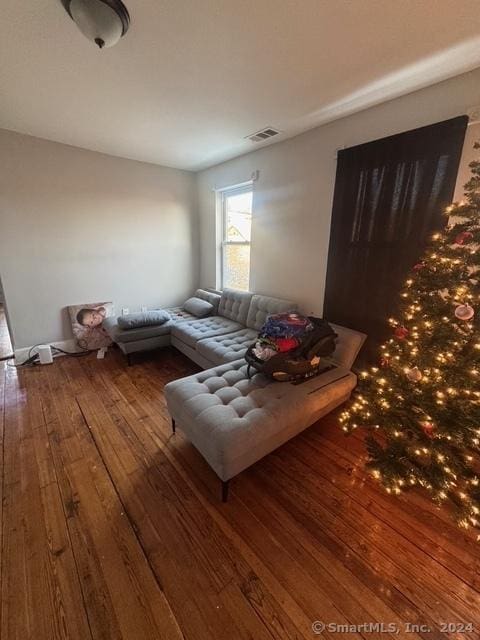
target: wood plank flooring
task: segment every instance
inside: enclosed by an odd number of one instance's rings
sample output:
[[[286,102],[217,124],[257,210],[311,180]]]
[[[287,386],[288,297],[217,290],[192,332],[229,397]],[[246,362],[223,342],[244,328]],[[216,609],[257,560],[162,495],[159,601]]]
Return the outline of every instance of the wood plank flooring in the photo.
[[[326,626],[321,638],[480,638],[480,547],[472,533],[459,530],[445,513],[434,508],[418,494],[397,498],[388,495],[364,473],[362,436],[345,438],[332,414],[236,478],[227,505],[219,502],[219,481],[194,448],[182,437],[181,424],[172,436],[162,390],[167,381],[195,372],[195,366],[174,350],[163,350],[128,367],[119,353],[110,351],[103,362],[93,356],[58,359],[53,365],[22,370],[0,363],[0,435],[2,446],[0,555],[2,640],[179,640],[300,640],[314,637],[313,621],[343,625],[338,632]],[[353,625],[384,622],[386,631],[364,627],[348,628]],[[386,628],[396,624],[399,632]]]

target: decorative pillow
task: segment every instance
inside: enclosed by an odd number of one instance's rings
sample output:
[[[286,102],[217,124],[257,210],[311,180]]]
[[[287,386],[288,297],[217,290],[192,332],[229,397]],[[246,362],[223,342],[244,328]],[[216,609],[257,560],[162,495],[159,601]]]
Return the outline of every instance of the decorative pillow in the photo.
[[[193,297],[202,299],[212,304],[213,308],[211,314],[213,315],[217,315],[218,311],[219,304],[221,299],[221,295],[212,291],[209,291],[201,289],[198,289],[194,292]]]
[[[199,298],[195,297],[191,297],[184,303],[183,308],[188,312],[200,318],[208,316],[213,310],[213,305],[209,302]]]
[[[124,330],[132,329],[149,326],[156,326],[161,325],[170,320],[170,316],[168,312],[164,310],[149,310],[151,311],[133,313],[118,317],[117,322],[119,327]]]

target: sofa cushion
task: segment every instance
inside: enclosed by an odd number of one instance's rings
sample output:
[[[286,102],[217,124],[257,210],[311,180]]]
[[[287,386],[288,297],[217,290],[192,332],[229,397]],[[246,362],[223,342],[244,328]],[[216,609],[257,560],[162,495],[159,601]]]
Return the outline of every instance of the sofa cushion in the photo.
[[[184,302],[183,308],[188,312],[199,318],[207,317],[211,313],[213,309],[213,305],[209,302],[200,298],[196,297],[192,297]]]
[[[104,319],[103,326],[114,342],[121,343],[133,342],[146,339],[160,336],[169,335],[174,324],[172,320],[170,320],[160,325],[142,327],[124,330],[119,326],[116,318],[112,317]]]
[[[170,314],[165,310],[160,310],[152,310],[141,312],[133,313],[118,317],[117,321],[119,328],[126,330],[137,328],[161,325],[170,320]]]
[[[194,294],[194,298],[199,298],[208,302],[212,305],[211,315],[218,315],[218,309],[221,297],[221,295],[212,291],[208,291],[203,289],[197,289]]]
[[[297,304],[291,301],[276,298],[262,295],[254,294],[252,297],[247,317],[246,326],[259,332],[265,322],[268,316],[284,312],[297,310]]]
[[[225,289],[223,292],[220,300],[218,314],[241,324],[245,326],[252,296],[251,292],[244,292],[231,289]]]
[[[213,337],[202,340],[197,343],[197,351],[215,365],[231,362],[239,359],[243,357],[247,349],[257,338],[259,332],[246,328],[236,332]]]
[[[183,307],[172,307],[165,310],[170,314],[172,321],[176,322],[182,322],[186,320],[194,320],[198,318],[196,316],[183,309]]]
[[[245,327],[238,323],[221,316],[213,316],[206,318],[193,320],[189,320],[175,324],[172,329],[172,333],[175,337],[191,347],[195,348],[198,341],[207,338],[234,332]]]
[[[204,371],[189,377],[166,384],[165,395],[169,411],[188,438],[202,454],[222,480],[227,480],[258,460],[316,421],[346,399],[356,384],[356,376],[342,368],[334,369],[298,385],[271,381],[256,372],[249,380],[245,361],[241,360]]]
[[[350,370],[367,336],[363,333],[338,325],[331,323],[329,323],[332,328],[338,336],[335,350],[332,357],[335,363]]]

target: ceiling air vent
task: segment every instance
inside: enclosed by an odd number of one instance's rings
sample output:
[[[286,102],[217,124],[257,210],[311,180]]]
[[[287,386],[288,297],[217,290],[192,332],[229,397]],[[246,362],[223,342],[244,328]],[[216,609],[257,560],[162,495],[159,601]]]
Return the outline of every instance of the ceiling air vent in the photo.
[[[277,135],[281,132],[271,127],[268,127],[264,129],[252,134],[245,137],[255,143],[264,141]]]

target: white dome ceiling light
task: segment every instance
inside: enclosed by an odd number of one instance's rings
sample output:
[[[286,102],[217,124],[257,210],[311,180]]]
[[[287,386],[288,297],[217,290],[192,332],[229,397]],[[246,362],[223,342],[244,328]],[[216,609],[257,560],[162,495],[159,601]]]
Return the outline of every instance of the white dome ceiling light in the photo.
[[[62,4],[83,35],[96,44],[100,49],[110,47],[116,44],[126,33],[129,27],[130,17],[127,9],[121,0],[62,0]]]

